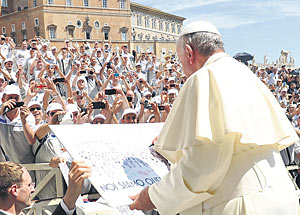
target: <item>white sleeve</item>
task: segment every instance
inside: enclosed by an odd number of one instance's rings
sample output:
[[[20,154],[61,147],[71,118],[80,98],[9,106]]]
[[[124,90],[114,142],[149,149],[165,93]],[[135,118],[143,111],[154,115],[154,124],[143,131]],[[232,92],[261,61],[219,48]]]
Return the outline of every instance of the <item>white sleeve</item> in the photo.
[[[151,200],[160,214],[176,214],[193,207],[212,197],[214,192],[224,179],[229,168],[232,158],[234,146],[234,141],[227,141],[227,143],[219,144],[206,143],[202,144],[196,144],[182,150],[182,157],[175,165],[168,174],[161,179],[161,181],[149,187],[149,195]]]

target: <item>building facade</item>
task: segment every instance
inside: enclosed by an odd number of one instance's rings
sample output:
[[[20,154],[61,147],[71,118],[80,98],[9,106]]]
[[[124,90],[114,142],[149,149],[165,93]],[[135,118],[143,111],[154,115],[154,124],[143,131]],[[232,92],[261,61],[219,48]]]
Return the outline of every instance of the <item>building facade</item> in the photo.
[[[71,39],[78,42],[85,41],[100,41],[104,40],[108,41],[112,40],[120,44],[127,43],[130,38],[130,22],[131,18],[130,9],[130,4],[129,0],[68,0],[8,0],[10,1],[2,0],[0,23],[2,33],[13,38],[18,45],[25,39],[32,38],[36,35],[49,40],[54,44],[63,44],[64,39]]]
[[[0,15],[0,34],[11,37],[19,47],[23,39],[30,39],[37,35],[49,40],[54,45],[62,48],[64,39],[70,39],[74,42],[80,43],[86,41],[92,43],[96,41],[110,41],[114,44],[122,45],[127,44],[133,49],[141,47],[135,44],[144,41],[153,42],[148,48],[153,49],[154,41],[160,41],[171,44],[175,42],[178,37],[184,18],[169,14],[153,8],[134,3],[129,0],[1,0]]]
[[[173,15],[154,8],[131,2],[130,7],[131,5],[131,16],[132,38],[133,41],[141,40],[154,41],[154,40],[159,41],[176,41],[181,30],[185,18]]]
[[[131,36],[130,47],[138,52],[146,52],[144,51],[154,52],[158,57],[163,58],[167,55],[176,55],[176,42],[179,36],[185,18],[168,13],[162,11],[154,8],[131,2],[130,6],[131,10]]]

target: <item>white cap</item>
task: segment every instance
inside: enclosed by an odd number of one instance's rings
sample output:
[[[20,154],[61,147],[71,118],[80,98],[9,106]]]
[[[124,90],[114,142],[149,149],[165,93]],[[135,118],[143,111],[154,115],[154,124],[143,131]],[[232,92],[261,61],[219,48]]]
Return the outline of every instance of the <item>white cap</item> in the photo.
[[[78,111],[78,106],[75,104],[68,104],[66,108],[67,108],[67,112],[69,112],[73,113],[74,112],[78,112],[79,110]]]
[[[48,105],[46,112],[47,114],[49,111],[58,110],[63,110],[62,105],[59,103],[52,102],[52,103]]]
[[[101,119],[106,120],[106,117],[102,114],[98,114],[94,116],[92,121],[94,121],[96,119]]]
[[[101,52],[101,49],[99,48],[96,49],[97,52]]]
[[[167,81],[171,82],[169,81],[175,81],[175,77],[173,76],[168,78],[170,79]]]
[[[221,36],[221,35],[217,28],[212,24],[206,21],[196,21],[189,24],[184,28],[180,34],[180,37],[184,35],[199,32],[204,32],[213,33]]]
[[[104,46],[109,46],[109,44],[107,43],[105,43]]]
[[[7,85],[4,90],[3,92],[3,96],[4,94],[11,95],[19,95],[20,97],[20,90],[18,86],[14,85]]]
[[[56,46],[52,46],[51,50],[57,49],[57,47]]]
[[[83,75],[79,76],[76,83],[80,81],[80,80],[84,80],[82,81],[86,82],[86,80],[85,76],[81,76]]]
[[[13,62],[13,59],[11,58],[6,58],[4,62],[5,63],[9,62]]]
[[[146,121],[148,124],[153,117],[155,118],[155,115],[153,114],[151,114]]]
[[[142,73],[141,72],[138,76],[139,81],[140,80],[144,80],[145,82],[146,78],[146,75]]]
[[[46,43],[42,43],[42,46],[48,46],[48,44]]]
[[[178,95],[178,90],[173,88],[169,90],[168,93],[169,94],[174,94]]]
[[[151,95],[153,94],[149,91],[147,91],[143,93],[143,96],[146,97],[147,95]]]
[[[137,113],[134,109],[130,108],[128,108],[124,110],[122,115],[122,119],[125,115],[130,114],[131,114],[131,113],[136,115],[137,117]]]
[[[40,102],[36,101],[30,101],[28,105],[29,108],[34,105],[37,105],[41,107],[41,106]]]

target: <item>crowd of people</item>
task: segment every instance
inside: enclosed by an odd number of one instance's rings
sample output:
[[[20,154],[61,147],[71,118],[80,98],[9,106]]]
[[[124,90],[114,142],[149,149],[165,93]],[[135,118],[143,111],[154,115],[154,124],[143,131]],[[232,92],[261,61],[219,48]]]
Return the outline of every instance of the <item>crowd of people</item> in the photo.
[[[299,82],[299,70],[288,68],[284,65],[279,68],[275,67],[263,68],[255,68],[254,71],[256,75],[270,90],[274,95],[280,104],[280,105],[295,128],[298,130],[300,129],[300,120],[299,115],[300,111],[299,88],[300,87]]]
[[[59,49],[41,37],[36,37],[28,41],[24,40],[18,50],[12,39],[1,35],[0,42],[0,107],[0,161],[10,160],[21,163],[42,163],[47,162],[54,163],[58,161],[57,157],[67,157],[62,150],[63,147],[49,127],[54,124],[116,124],[164,122],[167,117],[180,90],[188,78],[182,72],[181,65],[176,57],[168,55],[159,60],[153,52],[130,52],[128,46],[114,46],[109,42],[96,42],[92,44],[85,42],[80,45],[68,40],[64,40],[64,46]],[[283,66],[279,68],[275,67],[265,68],[254,68],[253,71],[262,82],[267,85],[278,101],[295,128],[299,132],[300,126],[299,75],[296,71]],[[40,192],[39,199],[45,199],[55,197],[55,185]],[[34,176],[38,184],[46,173],[41,171]]]
[[[166,56],[162,63],[153,53],[129,53],[128,46],[118,47],[113,47],[111,43],[94,43],[92,48],[89,43],[84,43],[80,46],[66,40],[63,47],[59,50],[41,37],[37,37],[27,41],[23,41],[20,49],[16,49],[11,38],[1,36],[0,45],[1,52],[0,83],[1,102],[0,115],[1,149],[1,160],[10,160],[22,163],[41,163],[53,161],[58,157],[69,157],[61,150],[63,147],[57,138],[50,130],[49,125],[66,124],[81,124],[85,123],[98,124],[115,124],[164,122],[180,90],[187,78],[182,73],[179,62],[170,56]],[[44,189],[37,195],[41,199],[52,198],[56,196],[54,179],[50,190]],[[40,171],[34,175],[38,184],[48,172]]]
[[[279,69],[275,66],[265,68],[261,68],[253,67],[252,70],[261,81],[268,87],[275,97],[279,103],[282,109],[292,124],[295,129],[296,133],[300,136],[300,102],[299,98],[300,84],[299,85],[300,77],[300,69],[288,68],[283,64]],[[300,145],[298,141],[297,143],[287,148],[281,152],[282,158],[286,166],[291,165],[300,164]],[[292,175],[295,177],[299,176],[297,171],[291,171]],[[300,186],[300,180],[298,177],[296,183]]]

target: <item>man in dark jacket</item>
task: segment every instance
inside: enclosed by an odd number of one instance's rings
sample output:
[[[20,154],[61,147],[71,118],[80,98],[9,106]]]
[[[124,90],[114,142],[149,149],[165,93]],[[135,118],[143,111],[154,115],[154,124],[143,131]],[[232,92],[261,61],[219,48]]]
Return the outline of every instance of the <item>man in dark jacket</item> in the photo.
[[[22,214],[22,210],[27,207],[31,205],[31,194],[35,191],[34,186],[35,185],[32,181],[31,177],[26,169],[19,164],[12,162],[0,162],[0,214],[9,215],[13,214],[18,215]],[[65,195],[63,199],[57,207],[53,214],[54,215],[65,215],[76,214],[75,209],[76,208],[75,203],[79,195],[80,195],[81,189],[84,179],[90,177],[90,168],[83,163],[79,162],[73,161],[69,174],[69,186]]]

